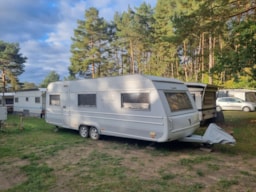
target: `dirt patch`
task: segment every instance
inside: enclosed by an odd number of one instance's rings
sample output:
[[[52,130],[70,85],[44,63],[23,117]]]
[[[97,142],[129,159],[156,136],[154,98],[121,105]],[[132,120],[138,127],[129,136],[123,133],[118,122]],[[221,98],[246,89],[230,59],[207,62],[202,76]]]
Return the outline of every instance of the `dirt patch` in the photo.
[[[21,167],[26,165],[30,163],[29,162],[25,160],[18,159],[18,158],[13,159],[5,158],[6,159],[1,159],[0,174],[0,190],[5,190],[13,187],[14,186],[24,182],[27,180],[27,176],[20,170]]]

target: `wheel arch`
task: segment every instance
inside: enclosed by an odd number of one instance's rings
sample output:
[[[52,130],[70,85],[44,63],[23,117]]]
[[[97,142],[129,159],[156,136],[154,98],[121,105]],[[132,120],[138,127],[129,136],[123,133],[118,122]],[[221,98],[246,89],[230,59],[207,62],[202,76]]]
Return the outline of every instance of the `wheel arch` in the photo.
[[[252,110],[253,109],[249,106],[246,105],[242,107],[243,112],[244,111],[251,112]],[[249,111],[245,110],[246,109],[247,109],[248,107]]]

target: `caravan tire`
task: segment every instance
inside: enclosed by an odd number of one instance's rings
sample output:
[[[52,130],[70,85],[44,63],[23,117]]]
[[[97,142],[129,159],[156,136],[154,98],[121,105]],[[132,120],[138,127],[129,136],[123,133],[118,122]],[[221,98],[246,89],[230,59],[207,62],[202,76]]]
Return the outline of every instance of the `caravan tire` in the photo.
[[[223,109],[219,106],[217,106],[216,109],[217,112],[221,112],[222,110]]]
[[[97,128],[93,127],[91,127],[89,133],[90,138],[94,140],[98,140],[100,136],[98,131]]]
[[[250,108],[246,106],[243,108],[244,113],[245,112],[250,112]]]
[[[89,134],[89,130],[87,126],[82,125],[81,127],[80,125],[79,132],[80,136],[84,138],[87,138]]]

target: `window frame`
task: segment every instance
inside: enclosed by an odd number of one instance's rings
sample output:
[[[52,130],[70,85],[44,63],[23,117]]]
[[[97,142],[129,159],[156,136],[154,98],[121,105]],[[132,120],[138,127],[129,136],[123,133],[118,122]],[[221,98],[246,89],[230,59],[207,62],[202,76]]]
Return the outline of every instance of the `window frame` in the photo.
[[[204,95],[203,102],[204,105],[211,105],[216,102],[217,97],[216,99],[216,93],[212,91],[206,91]]]
[[[81,94],[77,94],[77,106],[79,107],[96,108],[97,106],[97,94],[95,93],[79,93]],[[93,103],[90,103],[91,102]]]
[[[61,104],[60,99],[60,95],[58,94],[50,94],[49,97],[49,105],[52,106],[60,106]],[[57,98],[54,98],[55,97]]]
[[[171,112],[179,112],[183,111],[192,110],[194,109],[193,105],[187,93],[188,92],[172,92],[164,91],[164,94],[168,105]],[[188,104],[187,106],[183,105],[187,103]]]
[[[151,109],[150,94],[149,92],[124,92],[120,94],[121,102],[121,107],[122,109],[137,110],[149,111]]]
[[[35,97],[35,103],[41,103],[41,101],[40,97]]]

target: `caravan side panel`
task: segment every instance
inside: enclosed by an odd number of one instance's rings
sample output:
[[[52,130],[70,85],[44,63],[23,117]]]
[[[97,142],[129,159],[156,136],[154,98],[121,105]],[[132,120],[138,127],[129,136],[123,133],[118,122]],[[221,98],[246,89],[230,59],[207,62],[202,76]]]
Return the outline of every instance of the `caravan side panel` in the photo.
[[[67,128],[78,130],[81,125],[97,128],[100,134],[114,136],[144,140],[164,142],[181,138],[189,135],[193,133],[195,129],[199,127],[198,113],[192,102],[190,110],[172,112],[168,106],[164,92],[171,92],[180,91],[188,96],[188,91],[186,87],[182,82],[163,78],[147,77],[140,75],[127,75],[129,76],[89,79],[70,81],[50,83],[47,89],[46,108],[46,121],[57,126]]]
[[[32,116],[41,116],[45,109],[45,94],[46,94],[44,90],[28,90],[24,91],[19,91],[15,92],[14,100],[13,111],[17,113],[23,113],[25,112]]]
[[[83,81],[65,82],[59,82],[53,83],[48,86],[46,105],[47,105],[46,116],[46,121],[61,127],[78,130],[81,125],[84,125],[96,127],[102,135],[106,135],[155,141],[158,140],[163,140],[164,132],[167,132],[166,115],[159,98],[158,91],[156,90],[146,82],[137,81],[137,84],[133,81],[118,82],[117,86],[110,85],[105,81],[100,85],[92,84],[96,81],[91,79],[87,85],[88,80]],[[51,104],[51,96],[59,97],[59,99],[55,106]],[[136,103],[132,103],[131,99],[137,99]],[[84,99],[88,98],[88,102],[81,99]]]

